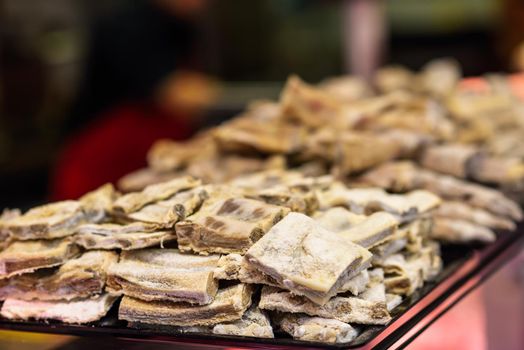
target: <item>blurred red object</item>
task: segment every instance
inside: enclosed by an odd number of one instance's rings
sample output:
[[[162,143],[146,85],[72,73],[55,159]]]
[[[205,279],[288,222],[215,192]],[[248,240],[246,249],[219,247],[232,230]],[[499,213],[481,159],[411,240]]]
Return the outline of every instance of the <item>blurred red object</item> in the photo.
[[[191,136],[192,132],[190,125],[186,121],[187,117],[173,115],[147,104],[124,104],[106,112],[90,125],[69,139],[59,156],[54,170],[51,177],[51,200],[73,199],[108,182],[114,182],[124,175],[146,165],[146,153],[155,140],[162,138],[169,138],[177,140],[185,139]]]

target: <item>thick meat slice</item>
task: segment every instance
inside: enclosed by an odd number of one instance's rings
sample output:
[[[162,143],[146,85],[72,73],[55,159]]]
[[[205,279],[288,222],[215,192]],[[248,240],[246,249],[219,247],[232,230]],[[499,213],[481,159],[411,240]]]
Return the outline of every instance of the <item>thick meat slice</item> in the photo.
[[[75,235],[75,242],[86,249],[104,249],[108,250],[113,249],[131,250],[154,246],[161,245],[165,242],[176,240],[176,234],[173,229],[169,230],[157,231],[157,226],[154,224],[134,223],[126,225],[109,224],[86,224],[79,227],[77,235]]]
[[[241,319],[230,323],[224,323],[215,325],[211,331],[215,334],[245,336],[263,338],[274,338],[273,330],[271,326],[270,321],[266,314],[253,304],[244,314]]]
[[[367,264],[372,254],[365,249],[323,228],[311,218],[299,213],[290,213],[247,251],[246,256],[248,263],[253,269],[257,269],[274,279],[281,287],[289,290],[298,295],[303,295],[318,304],[324,304],[349,280],[361,271],[361,266]]]
[[[6,249],[0,252],[0,279],[9,277],[24,273],[32,272],[38,269],[60,265],[79,254],[78,246],[73,243],[71,239],[64,239],[47,240],[33,241],[15,241],[9,245]]]
[[[179,249],[183,251],[194,251],[202,254],[215,253],[243,253],[258,240],[289,211],[289,209],[246,198],[227,198],[223,199],[212,200],[195,214],[186,220],[176,224],[176,229]]]
[[[475,208],[461,202],[455,201],[444,201],[434,213],[434,217],[442,217],[452,219],[458,219],[472,222],[481,226],[484,226],[496,229],[514,230],[516,226],[514,222],[504,217],[500,217],[480,208]]]
[[[442,197],[443,199],[461,201],[476,207],[485,209],[496,215],[508,217],[514,220],[521,220],[523,216],[522,211],[518,204],[507,198],[499,191],[475,184],[460,180],[450,176],[440,174],[427,170],[419,168],[410,162],[396,162],[382,165],[365,174],[362,179],[365,183],[380,187],[389,190],[401,192],[418,188],[422,188],[432,192]]]
[[[33,273],[16,276],[6,280],[0,280],[0,300],[4,300],[8,298],[24,300],[69,300],[79,298],[85,298],[102,293],[106,282],[106,273],[109,265],[118,261],[118,254],[114,252],[96,251],[91,251],[85,253],[78,258],[70,260],[56,270],[50,269],[39,270]]]
[[[455,243],[459,243],[482,242],[487,243],[495,241],[496,237],[495,233],[490,229],[486,227],[466,220],[441,217],[435,217],[434,222],[433,229],[430,236],[434,239]]]
[[[358,297],[335,297],[329,300],[326,304],[321,306],[314,303],[301,296],[297,296],[289,292],[272,287],[263,287],[259,304],[260,309],[294,313],[304,313],[312,316],[316,316],[333,319],[348,323],[369,324],[375,324],[382,325],[389,322],[391,318],[388,312],[386,303],[366,300]]]
[[[161,229],[167,229],[174,228],[174,225],[179,221],[194,213],[202,204],[204,200],[209,196],[203,187],[198,187],[191,190],[179,192],[170,198],[147,205],[135,212],[130,213],[120,218],[126,221],[136,221],[145,223],[154,224]]]
[[[24,214],[6,221],[0,222],[0,231],[8,234],[13,238],[19,240],[50,239],[63,237],[71,235],[75,232],[77,226],[88,221],[81,202],[69,200],[44,205],[33,208]]]
[[[197,306],[185,303],[157,302],[150,302],[142,301],[126,296],[122,300],[119,310],[119,319],[126,320],[133,323],[139,323],[182,326],[210,326],[226,322],[239,321],[251,304],[251,298],[254,287],[250,285],[239,284],[218,290],[214,300],[211,304]]]
[[[202,183],[200,181],[189,176],[185,176],[162,183],[147,186],[143,191],[134,193],[127,194],[117,199],[113,204],[113,211],[118,214],[123,215],[139,210],[148,204],[166,199],[181,191],[190,189],[198,186]]]
[[[202,256],[182,254],[176,249],[149,249],[135,251],[123,252],[120,261],[109,268],[107,283],[107,290],[113,293],[122,293],[129,296],[147,301],[160,301],[183,302],[198,304],[208,304],[212,302],[218,287],[217,281],[213,277],[213,272],[216,267],[219,257],[218,255]]]
[[[87,323],[96,321],[105,316],[117,298],[108,294],[101,294],[103,295],[85,299],[77,299],[69,301],[38,301],[40,300],[27,301],[10,298],[4,301],[0,312],[3,317],[16,320],[27,320],[31,319],[44,320],[58,320],[67,323]]]
[[[333,319],[317,317],[311,317],[306,315],[296,314],[285,314],[278,318],[278,323],[283,331],[289,334],[295,339],[305,341],[309,341],[331,343],[346,343],[351,341],[358,335],[358,331],[349,324]]]

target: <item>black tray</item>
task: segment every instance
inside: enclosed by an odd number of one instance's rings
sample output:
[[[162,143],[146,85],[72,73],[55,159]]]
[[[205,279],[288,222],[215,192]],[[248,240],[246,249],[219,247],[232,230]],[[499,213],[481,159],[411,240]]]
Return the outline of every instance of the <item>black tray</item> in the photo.
[[[373,349],[397,348],[406,346],[431,324],[512,257],[517,254],[524,241],[524,226],[520,225],[516,233],[500,232],[496,241],[486,246],[442,246],[442,255],[444,268],[435,281],[426,284],[392,312],[393,319],[385,326],[369,326],[355,339],[351,343],[331,345],[294,340],[285,334],[277,333],[275,339],[263,339],[233,336],[227,336],[193,333],[182,333],[170,327],[152,326],[137,328],[128,327],[126,322],[117,320],[117,304],[113,307],[106,317],[99,321],[88,325],[72,325],[55,322],[15,322],[0,318],[0,328],[20,331],[76,335],[92,337],[109,336],[118,337],[140,341],[167,342],[174,344],[203,344],[221,347],[230,346],[248,348],[281,349],[290,348]]]

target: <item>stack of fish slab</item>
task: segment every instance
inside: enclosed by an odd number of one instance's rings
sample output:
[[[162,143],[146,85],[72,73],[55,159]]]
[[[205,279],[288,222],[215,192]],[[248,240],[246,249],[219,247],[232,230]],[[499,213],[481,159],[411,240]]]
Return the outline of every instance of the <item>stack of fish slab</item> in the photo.
[[[439,273],[442,265],[438,243],[433,240],[432,221],[442,199],[422,188],[402,194],[390,194],[379,188],[351,188],[329,176],[307,177],[296,171],[272,170],[236,178],[228,183],[203,185],[199,180],[184,176],[121,196],[108,185],[75,201],[61,202],[33,209],[22,215],[15,211],[4,212],[0,233],[6,238],[5,248],[0,252],[1,269],[0,298],[5,300],[0,314],[9,319],[54,319],[69,323],[84,323],[101,319],[117,299],[121,298],[117,316],[133,327],[173,327],[182,332],[195,332],[269,338],[287,333],[295,339],[331,343],[350,342],[368,325],[386,325],[391,319],[390,311]]]
[[[83,323],[97,320],[106,314],[116,298],[104,292],[107,267],[118,260],[118,254],[110,251],[97,251],[83,252],[74,242],[74,235],[80,225],[102,221],[106,218],[110,204],[116,195],[112,186],[108,185],[88,194],[77,201],[64,201],[33,208],[23,215],[15,211],[6,211],[0,221],[2,235],[4,239],[5,249],[0,252],[0,299],[4,301],[1,311],[3,317],[17,319],[55,319],[70,323]]]
[[[214,275],[218,279],[233,280],[262,286],[258,309],[269,311],[274,325],[297,339],[326,342],[348,342],[359,334],[354,325],[382,325],[391,321],[389,311],[398,305],[404,296],[412,293],[439,272],[441,267],[438,245],[427,237],[431,228],[429,214],[441,202],[438,197],[426,191],[418,191],[405,195],[390,195],[379,189],[350,189],[326,178],[302,179],[294,173],[267,172],[234,181],[237,186],[249,187],[247,193],[254,195],[254,187],[259,188],[259,197],[275,202],[280,187],[288,185],[288,193],[306,198],[309,189],[315,193],[315,211],[309,216],[296,212],[289,213],[243,254],[233,253],[221,257]]]
[[[218,266],[221,253],[236,254],[243,254],[290,211],[288,207],[266,203],[264,201],[246,197],[244,189],[232,185],[218,186],[209,185],[200,187],[206,194],[202,204],[190,215],[175,224],[178,249],[147,249],[122,253],[120,262],[110,267],[107,290],[113,295],[124,294],[119,311],[119,317],[135,326],[155,324],[181,327],[181,331],[196,331],[262,337],[273,337],[273,331],[269,320],[265,314],[252,305],[252,295],[256,289],[255,285],[241,282],[221,283],[215,278],[214,273]]]
[[[176,326],[213,326],[227,322],[239,320],[244,314],[251,304],[251,298],[254,290],[252,286],[240,283],[234,285],[219,287],[218,283],[213,276],[213,272],[217,265],[220,255],[212,254],[207,256],[184,254],[175,249],[147,249],[138,251],[127,252],[122,255],[120,262],[112,267],[109,272],[108,289],[112,294],[123,294],[124,298],[120,304],[119,317],[135,324],[158,324]]]
[[[111,219],[102,223],[81,225],[77,230],[75,240],[78,244],[86,249],[111,249],[132,250],[154,246],[176,240],[174,225],[186,216],[192,214],[202,203],[207,193],[200,186],[200,181],[190,177],[181,177],[167,182],[149,186],[140,192],[130,193],[119,197],[111,205]]]
[[[359,180],[371,186],[380,187],[387,190],[400,193],[417,189],[425,189],[437,194],[444,200],[439,209],[434,212],[434,227],[431,234],[433,238],[442,241],[456,243],[465,243],[477,241],[486,243],[494,241],[496,237],[495,230],[514,230],[516,226],[514,221],[520,221],[523,217],[522,211],[518,204],[514,202],[496,190],[462,180],[451,176],[420,168],[412,162],[404,161],[386,163],[366,173]]]
[[[183,177],[164,183],[150,186],[141,192],[120,196],[111,185],[106,185],[84,196],[77,201],[64,201],[33,208],[23,215],[16,211],[5,211],[0,223],[5,248],[0,253],[1,274],[0,297],[4,301],[1,312],[4,317],[15,319],[55,319],[70,323],[85,323],[95,321],[104,316],[119,296],[105,292],[108,269],[119,260],[118,250],[127,251],[159,245],[176,240],[174,226],[177,221],[189,214],[203,202],[204,191],[192,189],[200,185],[199,181],[189,177]]]

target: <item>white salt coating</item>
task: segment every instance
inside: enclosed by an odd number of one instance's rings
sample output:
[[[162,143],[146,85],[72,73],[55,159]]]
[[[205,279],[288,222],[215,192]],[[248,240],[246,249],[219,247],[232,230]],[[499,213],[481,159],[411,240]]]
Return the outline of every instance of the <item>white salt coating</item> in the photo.
[[[105,315],[117,297],[106,294],[95,298],[71,301],[27,301],[15,299],[6,299],[2,307],[0,314],[4,317],[10,319],[19,319],[26,320],[31,318],[38,319],[51,319],[60,320],[67,323],[86,323],[96,321]]]

